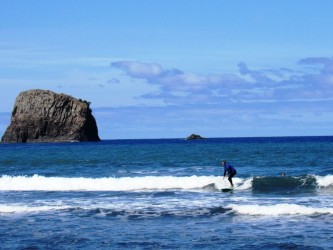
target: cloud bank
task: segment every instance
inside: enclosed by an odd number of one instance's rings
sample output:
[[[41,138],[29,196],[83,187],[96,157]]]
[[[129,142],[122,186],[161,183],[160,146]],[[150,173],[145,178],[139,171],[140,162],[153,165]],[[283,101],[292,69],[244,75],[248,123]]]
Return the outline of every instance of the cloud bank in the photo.
[[[239,74],[208,74],[208,75],[189,73],[176,68],[166,69],[161,65],[156,63],[147,63],[135,61],[120,61],[111,63],[112,67],[122,70],[125,74],[134,79],[143,79],[149,84],[158,86],[158,91],[150,92],[139,97],[146,99],[158,99],[167,104],[224,104],[228,102],[239,103],[262,102],[301,101],[320,101],[328,99],[332,100],[333,88],[333,58],[306,58],[299,61],[298,64],[302,69],[297,71],[285,68],[275,69],[251,70],[244,61],[238,64]]]

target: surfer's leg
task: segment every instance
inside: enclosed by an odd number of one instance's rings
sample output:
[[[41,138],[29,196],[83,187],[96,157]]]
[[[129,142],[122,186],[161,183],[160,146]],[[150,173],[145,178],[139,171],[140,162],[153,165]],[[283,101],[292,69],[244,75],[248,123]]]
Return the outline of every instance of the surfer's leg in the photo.
[[[237,173],[232,173],[234,174],[229,175],[228,179],[231,184],[232,188],[234,186],[232,181],[232,177]]]
[[[232,187],[233,187],[232,177],[231,174],[228,178],[229,181]]]

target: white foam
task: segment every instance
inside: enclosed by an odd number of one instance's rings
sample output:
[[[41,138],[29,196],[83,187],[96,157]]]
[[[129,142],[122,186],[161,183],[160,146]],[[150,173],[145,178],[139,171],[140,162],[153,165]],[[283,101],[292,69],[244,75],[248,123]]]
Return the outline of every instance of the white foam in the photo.
[[[211,176],[193,176],[185,177],[163,176],[130,177],[114,178],[116,177],[100,178],[86,178],[80,177],[76,178],[54,177],[47,177],[36,175],[30,177],[24,176],[5,176],[0,177],[0,190],[5,191],[82,191],[80,190],[89,191],[121,191],[144,190],[156,190],[179,189],[192,189],[201,188],[211,183],[218,183],[221,177]]]
[[[230,208],[231,208],[236,212],[240,214],[255,215],[275,216],[282,215],[303,215],[326,214],[333,214],[333,208],[327,207],[320,208],[316,207],[311,207],[294,204],[278,204],[274,205],[231,205]]]
[[[66,206],[36,206],[18,205],[0,205],[0,213],[17,213],[36,212],[40,212],[54,210],[65,209],[70,207]]]
[[[321,176],[319,176],[315,175],[316,180],[318,184],[320,187],[324,187],[333,186],[333,175]]]
[[[0,191],[82,191],[123,191],[146,190],[186,189],[186,190],[203,188],[205,186],[214,183],[217,189],[225,188],[231,186],[227,179],[220,176],[187,176],[183,177],[169,176],[155,176],[133,177],[124,177],[118,178],[114,177],[94,178],[75,177],[71,178],[67,177],[46,177],[38,175],[28,176],[13,176],[3,175],[0,179]],[[252,177],[246,178],[241,178],[235,177],[233,180],[236,190],[246,190],[251,188],[253,179]],[[320,187],[324,187],[333,186],[333,175],[328,175],[326,176],[315,176],[317,182]]]
[[[239,186],[235,189],[240,190],[246,190],[252,188],[252,185],[253,177],[249,177],[251,178],[248,178],[241,182],[239,182]],[[237,181],[236,184],[238,184]]]
[[[234,179],[233,177],[233,183],[235,186],[234,190],[244,190],[248,189],[252,187],[252,183],[253,177],[245,179],[235,177]],[[230,184],[227,178],[223,178],[221,175],[220,177],[216,177],[214,180],[215,185],[217,189],[229,188],[230,186]]]

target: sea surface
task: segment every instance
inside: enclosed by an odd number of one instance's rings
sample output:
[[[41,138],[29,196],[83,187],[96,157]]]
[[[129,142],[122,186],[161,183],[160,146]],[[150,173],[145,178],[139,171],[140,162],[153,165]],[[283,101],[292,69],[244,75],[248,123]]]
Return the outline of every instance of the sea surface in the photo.
[[[181,139],[137,140],[107,140],[95,143],[0,144],[0,249],[333,249],[333,136],[319,137],[225,138],[220,138],[192,141]],[[221,192],[221,189],[230,185],[223,177],[221,162],[223,158],[239,172],[234,178],[235,187],[232,192]],[[280,176],[283,171],[287,176]]]

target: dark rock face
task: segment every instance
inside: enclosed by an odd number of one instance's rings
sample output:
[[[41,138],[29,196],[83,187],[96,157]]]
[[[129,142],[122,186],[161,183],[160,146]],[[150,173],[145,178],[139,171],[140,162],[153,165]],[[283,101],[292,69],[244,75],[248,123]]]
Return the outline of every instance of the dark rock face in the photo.
[[[10,124],[2,138],[2,142],[12,143],[39,142],[55,142],[78,141],[99,141],[98,131],[95,119],[92,114],[88,102],[79,100],[70,96],[63,94],[58,94],[54,92],[46,90],[28,90],[20,93],[16,99],[12,113]]]
[[[187,140],[198,140],[205,139],[199,135],[195,134],[192,134],[185,139]]]

